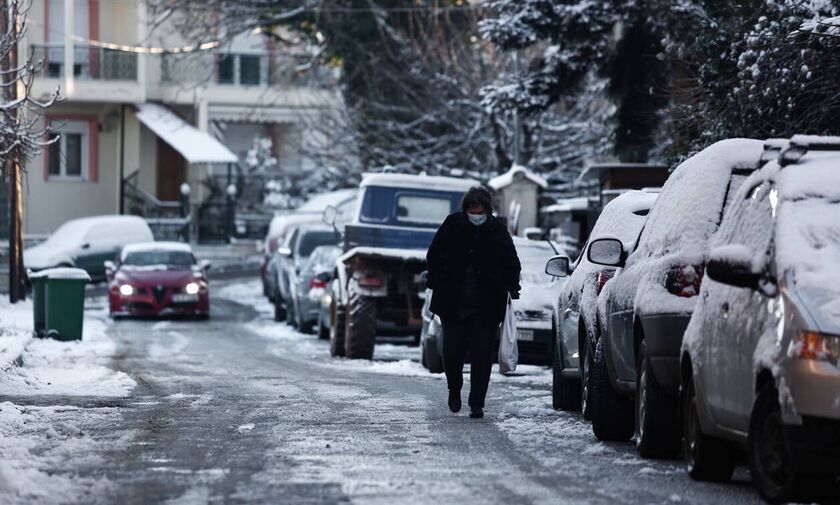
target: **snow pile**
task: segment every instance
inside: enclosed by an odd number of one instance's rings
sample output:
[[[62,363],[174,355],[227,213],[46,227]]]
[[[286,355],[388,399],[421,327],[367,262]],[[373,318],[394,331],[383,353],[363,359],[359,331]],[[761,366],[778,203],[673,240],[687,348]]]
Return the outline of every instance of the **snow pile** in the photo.
[[[23,365],[19,367],[9,367],[0,377],[0,396],[18,397],[44,395],[127,397],[135,385],[134,380],[124,373],[113,370],[106,365],[115,351],[115,344],[106,333],[103,311],[95,318],[88,313],[84,324],[83,341],[64,342],[50,339],[30,339],[22,356]],[[31,334],[32,328],[30,320],[26,328]]]
[[[116,408],[83,409],[69,406],[41,407],[26,407],[3,401],[0,406],[0,503],[8,504],[67,503],[91,503],[111,489],[113,484],[103,477],[98,478],[82,477],[75,474],[75,470],[83,465],[91,466],[101,464],[98,445],[86,432],[90,424],[110,424],[118,422],[120,416]]]
[[[0,302],[0,374],[10,368],[16,360],[20,357],[33,335],[32,304],[31,299],[15,304],[10,304],[5,296]]]

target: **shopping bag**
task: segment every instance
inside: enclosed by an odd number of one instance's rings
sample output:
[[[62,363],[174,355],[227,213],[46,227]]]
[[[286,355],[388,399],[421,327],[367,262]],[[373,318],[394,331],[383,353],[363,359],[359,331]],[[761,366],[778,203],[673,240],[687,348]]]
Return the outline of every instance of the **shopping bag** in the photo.
[[[517,365],[518,359],[517,334],[515,318],[510,295],[508,295],[506,313],[500,329],[500,341],[498,359],[499,369],[502,374],[506,374],[515,371]]]

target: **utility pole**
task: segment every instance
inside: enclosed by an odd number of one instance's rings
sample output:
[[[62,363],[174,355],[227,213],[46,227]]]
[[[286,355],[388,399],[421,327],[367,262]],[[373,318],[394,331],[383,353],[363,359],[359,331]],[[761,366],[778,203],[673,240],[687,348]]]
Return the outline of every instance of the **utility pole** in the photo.
[[[21,169],[18,158],[19,148],[12,151],[9,158],[5,162],[5,170],[8,175],[9,187],[9,299],[12,304],[25,298],[25,290],[22,255],[22,220],[23,212],[21,196]],[[0,0],[0,6],[3,10],[0,14],[0,33],[7,34],[11,37],[12,46],[6,58],[0,64],[3,77],[2,98],[7,103],[16,99],[18,94],[17,49],[17,0]],[[13,107],[7,114],[13,125],[18,125],[18,111]]]
[[[522,126],[520,114],[518,107],[515,107],[513,111],[514,129],[514,135],[513,142],[514,140],[513,153],[513,164],[518,166],[522,164],[521,157],[521,142]],[[516,75],[521,75],[520,66],[519,51],[515,49],[513,53],[514,71]]]

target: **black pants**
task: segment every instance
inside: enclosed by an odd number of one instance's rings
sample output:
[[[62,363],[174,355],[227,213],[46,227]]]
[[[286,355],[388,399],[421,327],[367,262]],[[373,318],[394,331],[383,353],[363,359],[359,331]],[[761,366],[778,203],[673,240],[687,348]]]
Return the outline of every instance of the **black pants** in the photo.
[[[449,390],[460,392],[463,385],[463,369],[468,349],[469,350],[471,369],[470,375],[471,387],[468,404],[472,408],[479,408],[483,409],[490,378],[491,368],[494,361],[493,347],[498,325],[490,324],[483,320],[477,313],[464,319],[443,320],[443,363]]]

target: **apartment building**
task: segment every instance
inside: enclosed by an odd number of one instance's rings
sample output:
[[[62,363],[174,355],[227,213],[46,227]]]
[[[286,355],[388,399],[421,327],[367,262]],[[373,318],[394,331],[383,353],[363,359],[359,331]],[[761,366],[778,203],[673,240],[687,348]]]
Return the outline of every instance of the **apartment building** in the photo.
[[[24,191],[26,234],[49,233],[69,218],[121,212],[144,214],[159,209],[177,209],[183,183],[190,183],[190,199],[194,205],[209,197],[205,182],[212,175],[222,174],[241,161],[256,137],[271,137],[281,170],[308,170],[314,168],[300,148],[302,142],[312,117],[340,104],[333,72],[323,68],[304,75],[295,70],[301,56],[277,50],[269,39],[259,34],[243,34],[219,46],[197,50],[166,25],[152,27],[144,0],[33,0],[26,42],[20,45],[21,57],[32,53],[42,66],[33,88],[34,98],[45,99],[58,89],[63,98],[43,116],[61,138],[29,163]]]

